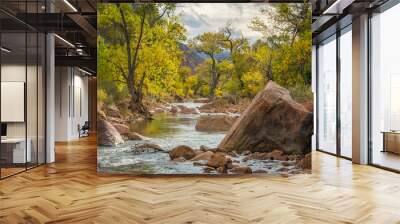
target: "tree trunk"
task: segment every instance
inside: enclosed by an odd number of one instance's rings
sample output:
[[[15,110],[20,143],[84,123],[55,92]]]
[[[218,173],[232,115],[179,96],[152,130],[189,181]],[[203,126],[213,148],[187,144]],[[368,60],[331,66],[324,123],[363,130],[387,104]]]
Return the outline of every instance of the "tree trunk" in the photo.
[[[212,63],[211,74],[210,91],[209,97],[210,99],[214,99],[215,97],[215,90],[217,86],[218,82],[218,77],[216,69],[216,61],[214,57],[212,57]]]

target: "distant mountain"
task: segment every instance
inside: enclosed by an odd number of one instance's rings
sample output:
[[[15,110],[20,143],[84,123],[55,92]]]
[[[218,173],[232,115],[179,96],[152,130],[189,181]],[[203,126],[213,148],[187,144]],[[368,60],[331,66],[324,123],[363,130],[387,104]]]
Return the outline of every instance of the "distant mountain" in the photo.
[[[191,68],[193,72],[197,66],[210,57],[204,53],[196,51],[195,49],[192,49],[188,46],[186,44],[180,43],[179,45],[180,49],[184,52],[184,59],[183,66],[187,66]],[[225,51],[221,53],[217,55],[216,54],[216,59],[219,60],[224,59],[229,57],[230,55],[228,51]]]
[[[182,43],[179,44],[180,49],[184,52],[184,57],[183,66],[187,66],[191,68],[192,72],[194,72],[195,68],[204,61],[207,57],[205,54],[198,52],[195,50],[190,48],[186,45]]]

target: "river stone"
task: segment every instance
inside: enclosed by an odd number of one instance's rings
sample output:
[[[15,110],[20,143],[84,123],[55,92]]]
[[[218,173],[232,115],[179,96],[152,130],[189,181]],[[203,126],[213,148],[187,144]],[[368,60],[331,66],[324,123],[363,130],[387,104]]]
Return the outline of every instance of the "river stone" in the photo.
[[[159,145],[151,143],[143,143],[145,144],[139,144],[133,145],[130,147],[134,150],[132,152],[136,154],[148,153],[165,152]]]
[[[171,159],[173,160],[176,158],[182,157],[186,159],[187,160],[189,160],[196,156],[196,154],[192,148],[188,146],[184,145],[180,145],[172,149],[169,153]]]
[[[211,159],[211,158],[214,153],[211,151],[208,151],[204,152],[200,153],[202,154],[197,155],[193,158],[190,160],[194,161],[203,160],[207,160],[207,161]]]
[[[250,174],[252,173],[252,169],[250,167],[246,166],[238,166],[240,167],[235,167],[230,170],[230,172],[240,174]]]
[[[232,162],[232,160],[223,153],[219,152],[215,152],[208,161],[207,165],[211,167],[217,168],[221,167],[226,168],[230,162],[231,164]]]
[[[271,81],[269,81],[264,90],[259,92],[248,107],[228,132],[218,147],[226,151],[233,151],[242,152],[246,151],[257,152],[269,152],[275,149],[283,150],[287,154],[298,154],[305,155],[311,151],[311,138],[313,131],[313,114],[305,109],[302,105],[296,102],[292,99],[288,90]]]
[[[198,131],[210,132],[211,131],[228,131],[231,127],[237,118],[237,117],[226,115],[204,115],[206,116],[201,116],[199,120],[197,122],[195,128]]]
[[[107,146],[116,146],[125,142],[119,133],[112,124],[105,120],[101,119],[97,121],[97,131],[98,145]]]

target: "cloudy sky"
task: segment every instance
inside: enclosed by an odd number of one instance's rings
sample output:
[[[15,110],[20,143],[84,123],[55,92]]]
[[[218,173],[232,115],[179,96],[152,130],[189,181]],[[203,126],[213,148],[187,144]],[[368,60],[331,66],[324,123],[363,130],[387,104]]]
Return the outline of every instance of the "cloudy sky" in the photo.
[[[234,4],[230,3],[195,3],[185,4],[177,4],[177,8],[176,13],[181,14],[182,21],[186,27],[188,37],[191,38],[205,32],[214,32],[219,30],[217,29],[224,27],[227,22],[231,21],[234,28],[242,33],[244,37],[248,38],[252,41],[261,37],[261,34],[253,31],[248,27],[252,19],[257,16],[261,18],[260,7],[263,7],[263,4],[257,3],[238,3]]]

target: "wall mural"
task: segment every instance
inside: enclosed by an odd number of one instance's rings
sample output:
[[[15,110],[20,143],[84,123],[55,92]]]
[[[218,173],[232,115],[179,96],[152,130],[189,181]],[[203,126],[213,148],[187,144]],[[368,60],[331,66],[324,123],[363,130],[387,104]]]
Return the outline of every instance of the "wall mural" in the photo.
[[[311,8],[309,4],[224,3],[184,4],[170,4],[98,3],[98,171],[110,173],[149,174],[246,174],[257,173],[286,176],[311,171],[311,139],[313,132],[313,95],[311,89]]]

